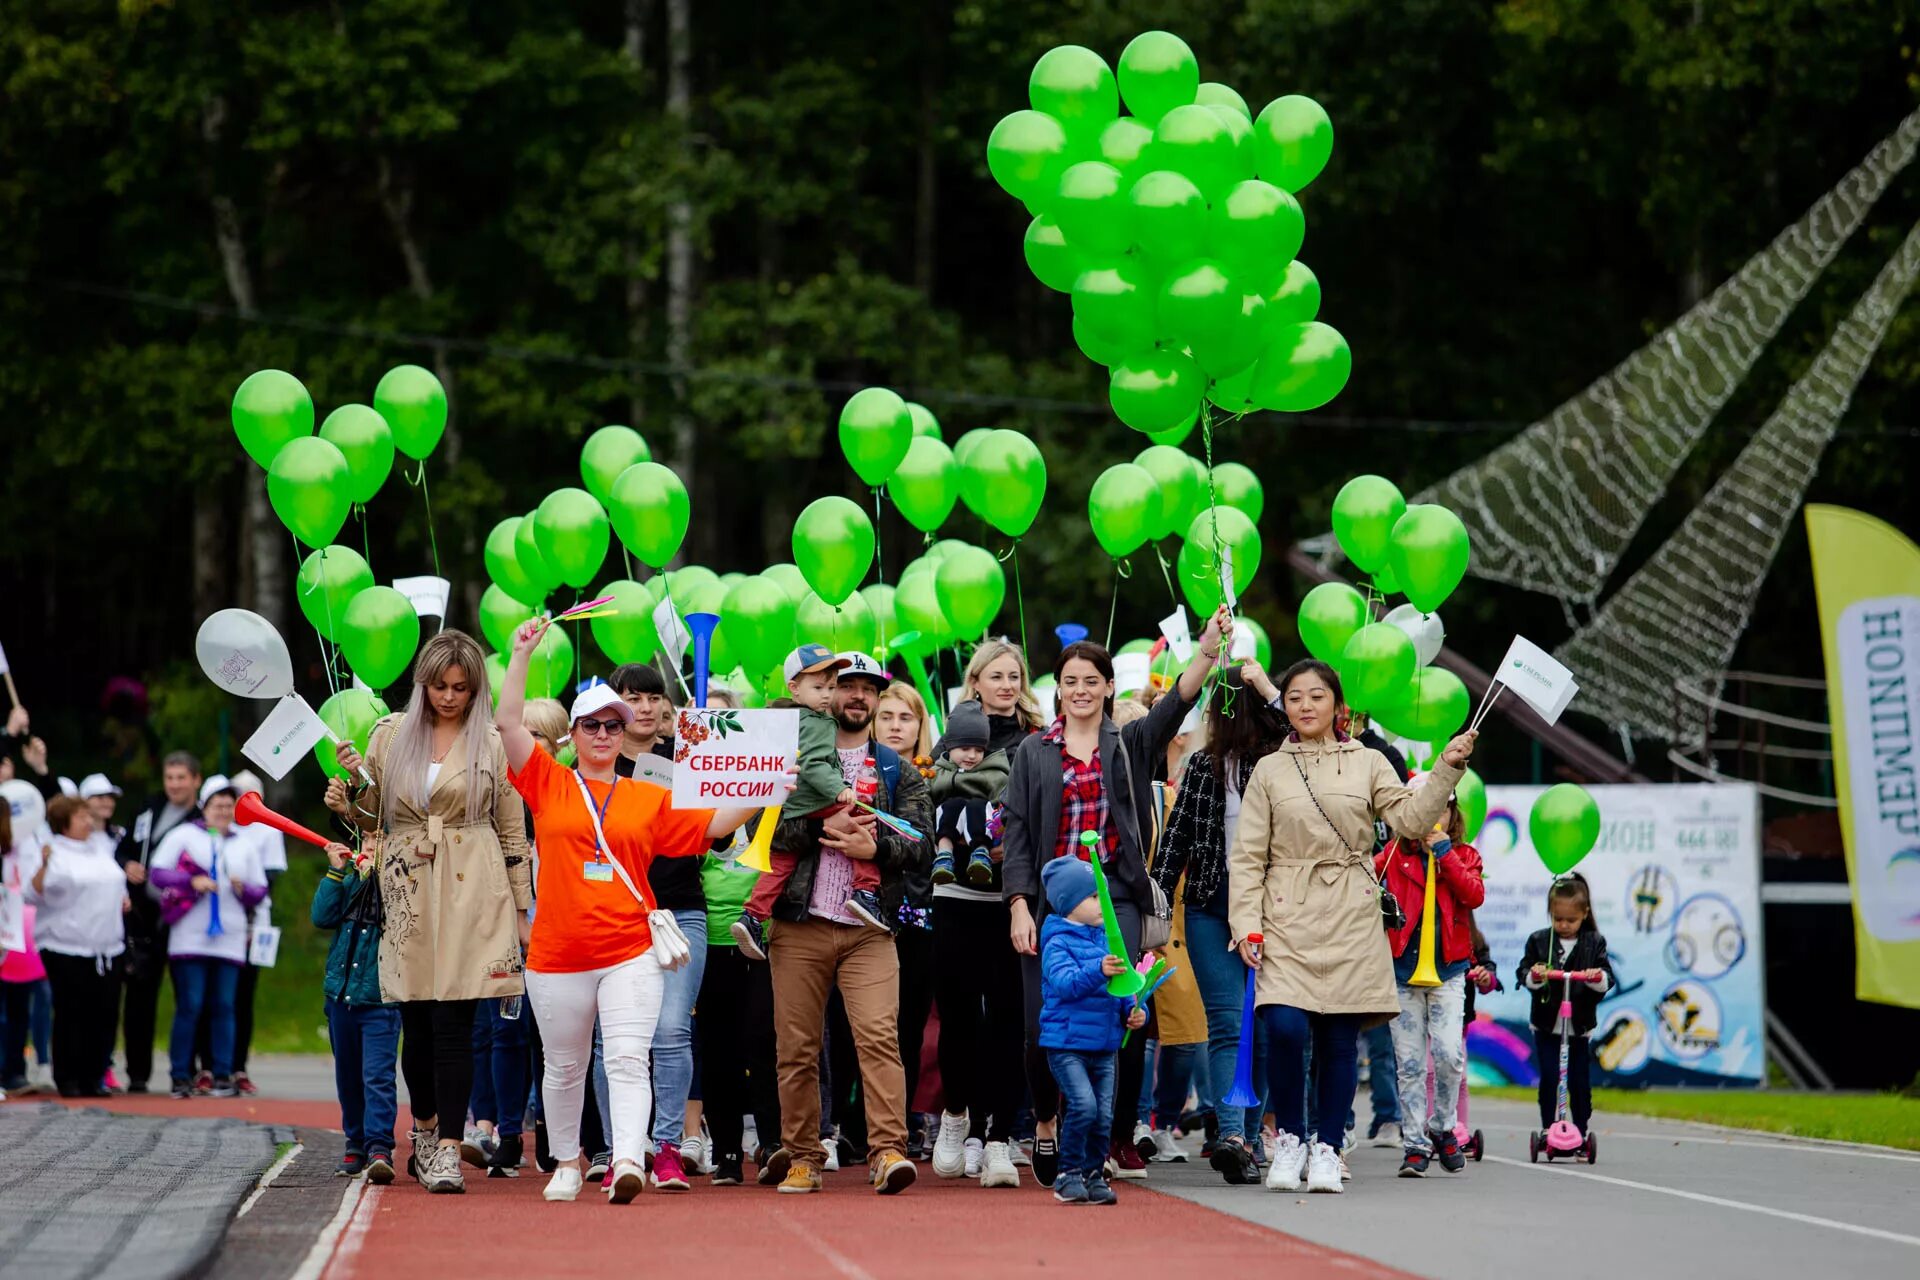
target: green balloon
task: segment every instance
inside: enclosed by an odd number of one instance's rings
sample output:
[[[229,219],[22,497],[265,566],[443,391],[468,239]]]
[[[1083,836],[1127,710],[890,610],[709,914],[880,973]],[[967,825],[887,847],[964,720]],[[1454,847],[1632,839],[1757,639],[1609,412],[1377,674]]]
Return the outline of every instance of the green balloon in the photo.
[[[374,576],[364,558],[350,547],[336,544],[311,551],[301,564],[297,577],[297,600],[304,616],[320,635],[329,640],[335,640],[348,603],[361,591],[374,585]]]
[[[1207,399],[1230,415],[1238,416],[1257,409],[1258,405],[1252,399],[1253,368],[1249,366],[1233,373],[1214,376],[1209,383]]]
[[[491,705],[496,709],[506,682],[507,668],[506,657],[496,652],[484,654],[483,662],[488,682]]]
[[[710,673],[730,670],[738,664],[724,610],[725,600],[730,588],[715,575],[711,581],[703,582],[678,598],[682,605],[683,618],[698,614],[709,614],[721,619],[710,636],[707,669]],[[679,585],[676,581],[675,588],[679,593]]]
[[[763,672],[780,665],[794,645],[796,605],[780,584],[763,576],[750,576],[728,588],[722,607],[722,615],[731,647],[746,668]]]
[[[684,540],[691,515],[687,491],[678,476],[663,465],[644,461],[628,468],[617,477],[610,491],[607,513],[616,534],[633,555],[651,568],[661,569],[677,555]]]
[[[1106,256],[1124,253],[1131,242],[1127,190],[1119,170],[1097,159],[1075,163],[1063,172],[1049,210],[1070,245],[1085,253]]]
[[[1157,304],[1158,333],[1176,350],[1183,347],[1216,346],[1230,341],[1242,319],[1242,289],[1221,263],[1207,259],[1194,259],[1168,274],[1160,288]]]
[[[1109,467],[1096,479],[1089,495],[1089,517],[1093,532],[1105,551],[1116,559],[1127,556],[1142,546],[1162,522],[1162,500],[1159,484],[1146,469],[1132,463],[1120,463]]]
[[[794,623],[794,637],[797,643],[817,643],[825,645],[837,653],[851,651],[870,653],[877,641],[876,621],[869,605],[862,596],[855,592],[849,594],[838,608],[812,593],[797,608]]]
[[[1598,840],[1601,819],[1598,806],[1592,795],[1583,788],[1571,783],[1562,783],[1549,788],[1536,799],[1529,814],[1528,831],[1534,850],[1548,870],[1558,877],[1572,870],[1592,849]]]
[[[1072,287],[1072,304],[1075,321],[1086,325],[1089,332],[1128,351],[1143,350],[1152,345],[1156,337],[1157,281],[1141,264],[1129,257],[1111,265],[1093,266],[1081,274]]]
[[[1316,320],[1303,324],[1278,327],[1266,354],[1257,362],[1254,384],[1255,394],[1262,407],[1285,412],[1307,412],[1325,405],[1343,389],[1351,374],[1352,357],[1347,342],[1337,330]]]
[[[1072,322],[1071,329],[1075,344],[1088,359],[1096,364],[1106,367],[1125,362],[1130,357],[1150,351],[1152,347],[1142,347],[1111,341],[1092,332],[1077,316]]]
[[[1129,235],[1144,253],[1165,264],[1184,262],[1201,254],[1208,242],[1208,205],[1199,188],[1187,176],[1171,170],[1157,169],[1143,174],[1131,187],[1127,194]]]
[[[350,508],[348,463],[338,448],[329,442],[311,435],[289,440],[274,457],[268,469],[268,493],[272,507],[285,526],[304,544],[318,549],[332,543],[345,522]]]
[[[319,427],[319,437],[335,445],[346,459],[349,471],[348,494],[353,503],[366,504],[384,484],[391,471],[395,450],[390,428],[378,412],[366,405],[350,404],[335,409]]]
[[[1253,367],[1269,343],[1272,329],[1264,296],[1258,292],[1241,292],[1233,315],[1224,329],[1189,345],[1195,361],[1212,381],[1244,375],[1244,395],[1237,391],[1228,394],[1239,395],[1246,408],[1234,407],[1232,412],[1242,412],[1255,407],[1251,398]]]
[[[1416,654],[1411,640],[1398,628],[1383,622],[1371,622],[1360,628],[1349,640],[1334,665],[1340,676],[1347,705],[1355,711],[1369,712],[1401,693],[1408,684],[1416,667]]]
[[[1233,623],[1236,633],[1244,632],[1254,639],[1254,659],[1264,668],[1271,668],[1272,658],[1272,645],[1270,637],[1263,626],[1252,618],[1238,616]]]
[[[417,460],[425,459],[437,445],[445,429],[448,413],[448,404],[444,389],[436,376],[424,367],[409,364],[397,366],[383,375],[374,391],[374,407],[389,424],[397,450]]]
[[[1186,532],[1186,541],[1197,546],[1196,566],[1209,570],[1217,582],[1220,571],[1215,560],[1216,546],[1231,554],[1235,599],[1247,590],[1256,575],[1262,553],[1262,540],[1257,528],[1245,513],[1232,507],[1216,506],[1195,515]]]
[[[969,546],[955,551],[941,561],[934,572],[944,611],[958,634],[967,636],[984,635],[999,612],[1005,596],[1005,574],[997,559],[984,549]]]
[[[1085,258],[1079,250],[1069,244],[1057,221],[1050,215],[1040,215],[1030,223],[1024,239],[1024,255],[1032,274],[1045,286],[1059,292],[1070,292],[1074,282],[1085,268]]]
[[[1322,296],[1319,282],[1310,268],[1297,259],[1289,264],[1277,283],[1266,294],[1270,323],[1277,328],[1284,325],[1301,324],[1314,320],[1318,313]]]
[[[1355,477],[1342,486],[1332,504],[1332,530],[1343,553],[1363,573],[1372,574],[1390,561],[1393,528],[1408,507],[1398,488],[1383,477],[1369,474]]]
[[[1416,504],[1407,507],[1391,528],[1389,561],[1395,577],[1410,602],[1423,613],[1431,614],[1452,592],[1464,577],[1470,561],[1470,539],[1466,527],[1452,511],[1436,504]]]
[[[539,548],[534,513],[528,513],[522,520],[515,533],[515,556],[523,574],[541,590],[543,599],[560,586],[562,581],[558,573],[546,561]]]
[[[864,586],[857,593],[868,605],[875,619],[876,642],[880,649],[890,649],[894,638],[906,629],[899,624],[895,603],[896,588],[890,584],[877,583]]]
[[[651,661],[658,646],[658,635],[651,615],[657,603],[645,585],[632,580],[622,579],[607,583],[600,593],[613,598],[599,611],[601,615],[589,619],[589,626],[595,642],[608,659],[617,664]]]
[[[317,715],[339,739],[350,742],[364,756],[374,724],[390,713],[384,701],[368,690],[350,687],[333,694],[317,708]],[[313,747],[314,758],[329,777],[346,778],[350,775],[338,762],[333,740],[322,740]]]
[[[587,490],[603,507],[609,505],[613,484],[628,467],[651,460],[651,450],[640,433],[624,425],[608,425],[598,429],[590,435],[582,447],[580,467],[583,482]]]
[[[1067,160],[1068,138],[1060,121],[1040,111],[1020,110],[1007,115],[995,125],[987,144],[988,169],[1001,188],[1031,207],[1051,200]]]
[[[944,612],[936,579],[937,565],[930,559],[923,557],[912,562],[902,574],[896,586],[894,605],[900,626],[906,630],[918,632],[921,638],[915,651],[928,652],[951,644],[956,637],[953,625]]]
[[[1471,710],[1470,694],[1457,675],[1443,668],[1431,666],[1417,669],[1406,685],[1373,711],[1374,718],[1396,735],[1419,742],[1445,743],[1466,724]]]
[[[865,484],[875,487],[884,484],[906,455],[914,436],[912,416],[904,400],[893,391],[878,387],[868,387],[854,394],[842,409],[838,427],[840,445],[849,462]]]
[[[1146,433],[1149,440],[1156,445],[1165,445],[1177,447],[1183,444],[1197,425],[1199,416],[1197,412],[1184,422],[1164,431]]]
[[[1176,35],[1162,31],[1148,31],[1134,38],[1122,52],[1118,72],[1119,89],[1129,111],[1146,124],[1152,125],[1173,109],[1194,102],[1199,86],[1199,74],[1197,60],[1188,45]]]
[[[533,516],[534,536],[542,558],[564,584],[578,588],[587,586],[598,573],[606,557],[610,534],[607,515],[593,495],[582,489],[568,487],[556,490],[543,500]]]
[[[1294,194],[1308,185],[1325,167],[1333,149],[1333,129],[1327,113],[1317,102],[1304,96],[1292,95],[1274,100],[1264,108],[1254,122],[1256,170],[1261,179]]]
[[[1015,430],[999,429],[971,449],[964,465],[972,480],[963,484],[963,496],[976,513],[1006,536],[1018,539],[1030,529],[1043,501],[1046,484],[1046,466],[1038,449],[1030,439]]]
[[[349,602],[340,627],[340,646],[352,670],[369,687],[379,691],[394,683],[409,667],[419,643],[419,619],[410,600],[395,588],[375,585],[362,591]]]
[[[269,468],[282,447],[293,440],[311,435],[314,428],[314,407],[310,396],[303,384],[292,375],[279,370],[267,369],[250,374],[235,391],[231,407],[231,421],[237,436],[245,451],[264,469]]]
[[[1167,445],[1152,445],[1136,456],[1133,462],[1150,473],[1158,484],[1162,495],[1161,517],[1154,522],[1149,537],[1156,541],[1176,531],[1183,531],[1190,525],[1195,514],[1205,506],[1205,497],[1192,460],[1183,450]]]
[[[1278,264],[1291,262],[1303,244],[1305,231],[1304,214],[1295,198],[1277,186],[1258,180],[1246,180],[1233,185],[1210,210],[1208,227],[1215,256],[1233,268],[1246,271],[1271,270]]]
[[[549,626],[543,634],[540,641],[530,656],[527,681],[527,694],[532,697],[564,698],[574,685],[574,646],[563,626]]]
[[[1212,112],[1226,130],[1230,145],[1230,154],[1226,173],[1208,193],[1210,198],[1216,200],[1223,198],[1232,185],[1254,177],[1256,160],[1253,127],[1248,119],[1230,107],[1209,105],[1206,109]]]
[[[1100,158],[1120,171],[1124,180],[1131,185],[1146,169],[1146,152],[1152,141],[1152,129],[1131,117],[1122,117],[1107,125],[1100,133],[1097,148]]]
[[[515,599],[497,584],[490,584],[482,595],[478,612],[481,632],[494,649],[502,651],[510,649],[514,632],[534,616],[534,608]]]
[[[1049,50],[1038,59],[1029,78],[1029,100],[1034,109],[1057,118],[1071,139],[1091,138],[1118,116],[1118,91],[1115,77],[1105,60],[1092,50],[1076,45],[1062,45]]]
[[[1372,574],[1370,579],[1375,591],[1383,597],[1391,596],[1399,592],[1400,588],[1391,566],[1383,566]]]
[[[1176,575],[1184,597],[1197,616],[1208,618],[1222,603],[1218,568],[1209,551],[1189,541],[1181,546],[1176,563]]]
[[[687,565],[670,572],[665,576],[673,598],[683,614],[704,611],[694,602],[719,582],[719,577],[708,567],[697,565]],[[718,612],[717,608],[705,611]]]
[[[1218,82],[1203,82],[1198,86],[1194,101],[1200,105],[1231,108],[1251,123],[1253,117],[1249,106],[1241,95],[1229,86]]]
[[[489,533],[484,547],[484,560],[489,578],[512,598],[530,606],[539,606],[545,599],[546,591],[529,577],[520,566],[517,556],[517,534],[524,517],[512,516],[498,522]]]
[[[922,557],[936,566],[948,556],[971,545],[963,540],[955,538],[945,538],[937,541],[927,548]]]
[[[1197,413],[1206,391],[1206,377],[1192,359],[1180,352],[1163,349],[1145,351],[1112,366],[1110,373],[1110,402],[1116,416],[1128,426],[1143,432],[1169,430]]]
[[[1149,160],[1157,169],[1169,169],[1183,174],[1211,199],[1238,179],[1233,136],[1219,114],[1207,107],[1189,104],[1172,108],[1155,125],[1153,142],[1148,153]]]
[[[1264,511],[1263,487],[1258,477],[1248,467],[1236,462],[1229,462],[1215,466],[1212,471],[1212,485],[1215,502],[1243,511],[1256,525]]]
[[[806,579],[797,566],[790,563],[783,562],[770,565],[761,576],[776,583],[788,596],[791,603],[796,607],[811,589],[807,584]]]
[[[815,500],[802,511],[794,526],[792,541],[795,562],[815,593],[830,605],[839,605],[856,589],[872,564],[875,550],[875,535],[870,517],[857,505],[844,497],[830,496]]]
[[[1297,615],[1297,626],[1302,642],[1312,657],[1330,664],[1338,664],[1348,642],[1368,622],[1368,612],[1365,600],[1357,590],[1345,583],[1324,583],[1314,587],[1302,598]]]
[[[889,496],[902,515],[917,529],[930,533],[937,529],[949,516],[958,498],[959,477],[952,451],[937,438],[915,436],[904,459],[893,473],[887,487]]]
[[[1470,767],[1455,784],[1455,796],[1463,821],[1465,840],[1470,842],[1475,839],[1484,825],[1488,809],[1488,802],[1484,782]]]
[[[942,430],[936,416],[924,406],[914,402],[907,402],[907,407],[912,420],[912,427],[914,438],[925,437],[937,440],[943,440]]]

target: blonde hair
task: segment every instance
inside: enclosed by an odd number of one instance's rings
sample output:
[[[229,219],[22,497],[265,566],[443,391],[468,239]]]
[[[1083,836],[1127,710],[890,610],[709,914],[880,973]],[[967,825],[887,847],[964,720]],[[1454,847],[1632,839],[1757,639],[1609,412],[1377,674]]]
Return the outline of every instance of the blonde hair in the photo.
[[[875,717],[880,706],[888,702],[897,702],[911,712],[918,727],[916,744],[912,753],[916,758],[931,756],[933,743],[931,724],[924,701],[916,689],[906,683],[895,681],[885,688],[875,701]]]
[[[1150,710],[1145,703],[1132,696],[1115,699],[1110,717],[1116,725],[1124,725],[1145,718]]]
[[[467,751],[467,797],[464,819],[471,824],[486,820],[493,798],[482,786],[482,763],[491,755],[491,742],[497,734],[490,715],[476,710],[492,705],[482,650],[470,635],[448,628],[423,644],[413,667],[413,687],[407,710],[388,734],[381,769],[381,817],[384,824],[391,825],[397,796],[413,797],[424,811],[428,800],[427,774],[432,758],[434,715],[426,700],[426,689],[454,665],[463,669],[471,695],[460,734]]]
[[[525,703],[523,711],[523,723],[530,732],[545,739],[557,749],[558,745],[567,739],[569,728],[566,708],[557,700],[550,698],[537,698]]]
[[[966,668],[963,684],[968,695],[975,700],[980,700],[977,682],[979,676],[990,664],[1009,654],[1017,660],[1020,674],[1020,691],[1014,714],[1025,729],[1032,731],[1045,727],[1038,704],[1033,696],[1030,670],[1022,649],[1008,639],[989,639],[976,648]]]

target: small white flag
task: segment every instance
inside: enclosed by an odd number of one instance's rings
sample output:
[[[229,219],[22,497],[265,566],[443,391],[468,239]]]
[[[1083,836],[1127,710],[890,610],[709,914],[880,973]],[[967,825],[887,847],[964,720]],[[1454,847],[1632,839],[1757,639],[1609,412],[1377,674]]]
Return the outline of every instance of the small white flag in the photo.
[[[296,693],[279,700],[259,728],[242,747],[243,755],[276,780],[281,779],[318,744],[330,737],[327,728],[313,708]]]
[[[1123,697],[1147,688],[1151,675],[1151,658],[1147,653],[1135,653],[1113,655],[1112,661],[1115,672],[1115,695]]]
[[[1030,691],[1039,709],[1041,720],[1049,724],[1058,714],[1058,689],[1055,684],[1037,687],[1030,687]]]
[[[1159,622],[1159,628],[1178,662],[1183,666],[1192,660],[1193,645],[1184,605],[1176,606],[1175,612]]]
[[[1237,593],[1234,580],[1233,549],[1231,545],[1222,543],[1220,554],[1221,591],[1222,597],[1231,612],[1237,611]]]
[[[256,967],[274,967],[281,935],[281,930],[277,926],[266,925],[255,927],[249,942],[248,963]]]
[[[393,587],[410,600],[418,616],[425,617],[430,616],[444,619],[450,594],[450,581],[444,578],[430,575],[394,579]]]
[[[688,645],[692,638],[670,597],[665,597],[654,610],[652,616],[662,649],[666,652],[672,666],[676,672],[681,668]]]
[[[1258,651],[1258,643],[1252,629],[1242,626],[1235,626],[1233,633],[1228,655],[1230,661],[1239,662],[1255,658]]]
[[[0,674],[8,673],[10,669],[4,648],[4,645],[0,645]]]
[[[1519,696],[1549,724],[1555,724],[1579,688],[1571,671],[1525,637],[1516,636],[1493,678],[1497,683],[1505,685]]]

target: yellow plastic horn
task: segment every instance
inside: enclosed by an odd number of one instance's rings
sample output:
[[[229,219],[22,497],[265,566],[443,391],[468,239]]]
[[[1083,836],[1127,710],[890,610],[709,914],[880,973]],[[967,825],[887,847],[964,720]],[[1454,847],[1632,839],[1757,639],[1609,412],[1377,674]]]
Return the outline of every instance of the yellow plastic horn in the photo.
[[[1438,987],[1442,985],[1436,967],[1436,860],[1429,851],[1422,914],[1421,933],[1415,970],[1408,980],[1410,987]]]
[[[775,805],[764,810],[758,827],[748,847],[737,860],[739,865],[764,873],[770,873],[772,869],[770,858],[771,845],[775,828],[780,820],[781,806]]]

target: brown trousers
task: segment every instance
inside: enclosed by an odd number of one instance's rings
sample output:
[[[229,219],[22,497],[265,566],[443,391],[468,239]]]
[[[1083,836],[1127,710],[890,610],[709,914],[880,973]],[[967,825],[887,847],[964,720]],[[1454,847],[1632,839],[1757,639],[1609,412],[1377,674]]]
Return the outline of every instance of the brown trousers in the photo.
[[[853,1034],[860,1068],[872,1157],[889,1150],[903,1154],[907,1143],[905,1074],[898,1040],[899,964],[893,937],[883,930],[810,919],[801,923],[774,921],[769,923],[769,953],[777,1037],[777,1066],[784,1146],[796,1163],[822,1169],[826,1154],[819,1137],[821,1112],[819,1066],[828,996],[835,985],[840,989]]]

